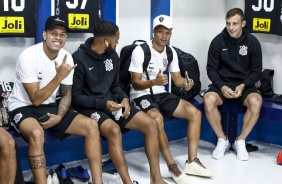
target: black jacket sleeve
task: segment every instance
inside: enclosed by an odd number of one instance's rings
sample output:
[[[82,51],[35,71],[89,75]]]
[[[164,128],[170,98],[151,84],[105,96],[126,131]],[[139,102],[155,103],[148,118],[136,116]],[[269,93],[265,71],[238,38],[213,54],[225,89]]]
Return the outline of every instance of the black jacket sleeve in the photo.
[[[207,67],[207,74],[209,78],[215,86],[219,89],[221,89],[222,86],[224,86],[224,80],[223,82],[218,72],[220,68],[219,69],[220,61],[220,53],[222,48],[221,47],[220,43],[218,42],[214,39],[211,43],[208,52],[208,59],[206,69]]]
[[[111,87],[110,89],[112,94],[114,94],[119,102],[120,102],[124,99],[122,98],[128,98],[128,97],[125,92],[121,89],[119,81],[119,74],[120,68],[119,59],[118,57],[117,61],[118,59],[115,72],[115,76],[112,85],[111,83]]]
[[[244,86],[254,86],[257,81],[260,80],[262,73],[262,51],[261,46],[259,42],[254,36],[250,35],[249,38],[249,43],[250,41],[249,48],[249,53],[250,69],[250,73],[248,77],[246,78],[245,79],[243,83],[246,85]]]
[[[74,106],[78,106],[86,108],[93,108],[99,110],[106,110],[106,106],[107,100],[101,99],[94,97],[92,97],[83,93],[83,89],[85,88],[85,71],[82,64],[79,60],[74,57],[73,56],[74,62],[76,65],[77,63],[77,67],[75,68],[73,80],[73,102]]]

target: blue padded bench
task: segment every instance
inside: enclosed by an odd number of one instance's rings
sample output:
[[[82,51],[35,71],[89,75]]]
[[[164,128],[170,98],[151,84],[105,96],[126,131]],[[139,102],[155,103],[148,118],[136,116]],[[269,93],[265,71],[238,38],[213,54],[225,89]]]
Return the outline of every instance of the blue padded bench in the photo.
[[[70,135],[67,139],[60,141],[51,133],[47,130],[45,130],[45,142],[44,146],[47,166],[58,165],[58,164],[78,160],[87,159],[84,150],[84,138],[80,136]],[[282,145],[282,104],[279,104],[268,101],[265,96],[263,99],[263,104],[260,117],[258,122],[248,137],[247,141],[255,140],[275,144]],[[235,102],[231,101],[225,105],[220,111],[222,115],[222,123],[224,131],[226,132],[231,142],[235,141],[237,134],[242,126],[242,120],[244,109]],[[186,120],[175,118],[168,118],[164,116],[165,124],[165,128],[169,141],[185,138],[186,134],[187,124]],[[202,97],[196,96],[195,98],[189,101],[193,104],[203,113],[200,139],[216,144],[217,140],[216,136],[205,117]],[[123,147],[125,151],[142,147],[144,146],[144,137],[139,131],[132,130],[123,135]],[[29,169],[27,156],[28,148],[27,144],[16,131],[11,129],[9,130],[14,137],[18,145],[19,155],[23,170],[27,170]],[[108,154],[107,142],[101,139],[103,154]]]

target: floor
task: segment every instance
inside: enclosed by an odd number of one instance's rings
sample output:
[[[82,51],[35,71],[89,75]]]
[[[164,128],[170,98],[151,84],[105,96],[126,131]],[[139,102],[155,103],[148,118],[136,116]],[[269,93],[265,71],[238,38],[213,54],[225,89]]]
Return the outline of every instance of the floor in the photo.
[[[244,184],[282,184],[282,165],[276,165],[276,159],[279,151],[282,151],[282,146],[268,144],[255,141],[251,141],[250,143],[259,147],[259,150],[255,152],[251,152],[249,161],[241,161],[237,160],[235,153],[231,151],[228,151],[222,160],[215,160],[211,158],[211,153],[214,149],[214,145],[205,141],[200,141],[199,144],[198,156],[203,164],[215,173],[213,178],[205,178],[193,176],[190,176],[190,184]],[[150,184],[148,164],[144,150],[144,148],[140,148],[134,150],[125,152],[125,155],[129,169],[129,172],[132,179],[137,181],[141,184]],[[187,157],[187,143],[186,139],[182,139],[170,142],[170,148],[174,159],[182,168]],[[170,176],[165,163],[161,157],[161,172],[164,179],[169,184],[175,184]],[[85,168],[89,169],[87,160],[64,163],[67,168],[74,166],[81,165]],[[103,173],[103,179],[105,183],[113,183],[114,175],[106,173]],[[32,175],[30,171],[24,171],[24,176],[27,181]],[[73,178],[74,184],[83,184],[78,180]],[[103,155],[103,161],[109,159],[109,155]],[[51,168],[56,168],[56,166],[52,166]]]

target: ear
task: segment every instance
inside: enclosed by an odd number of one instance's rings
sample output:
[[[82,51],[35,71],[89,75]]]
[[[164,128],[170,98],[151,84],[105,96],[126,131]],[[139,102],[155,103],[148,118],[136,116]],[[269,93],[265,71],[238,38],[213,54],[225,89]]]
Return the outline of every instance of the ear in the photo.
[[[108,43],[105,39],[105,43],[108,48],[109,44]]]
[[[46,34],[47,34],[45,30],[42,35],[43,35],[43,39],[45,42],[46,38]]]
[[[242,23],[242,27],[245,27],[246,23],[245,19]]]

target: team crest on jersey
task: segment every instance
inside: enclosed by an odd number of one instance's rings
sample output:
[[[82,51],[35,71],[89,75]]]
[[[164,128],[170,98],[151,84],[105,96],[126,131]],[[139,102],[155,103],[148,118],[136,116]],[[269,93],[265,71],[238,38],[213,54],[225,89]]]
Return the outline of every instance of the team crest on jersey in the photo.
[[[150,106],[150,102],[146,99],[143,99],[140,103],[140,104],[144,110],[145,109],[148,108]]]
[[[111,59],[107,59],[103,62],[105,63],[105,67],[106,71],[111,71],[113,68],[112,60]]]
[[[22,113],[19,113],[15,115],[14,118],[14,122],[17,124],[23,116]]]
[[[100,115],[96,112],[94,113],[92,113],[90,118],[97,121],[97,123],[100,118]]]
[[[239,54],[243,56],[247,55],[248,51],[247,52],[248,47],[244,45],[242,46],[240,46]]]
[[[168,66],[168,62],[167,58],[164,58],[163,61],[163,67],[167,68],[166,67]]]

